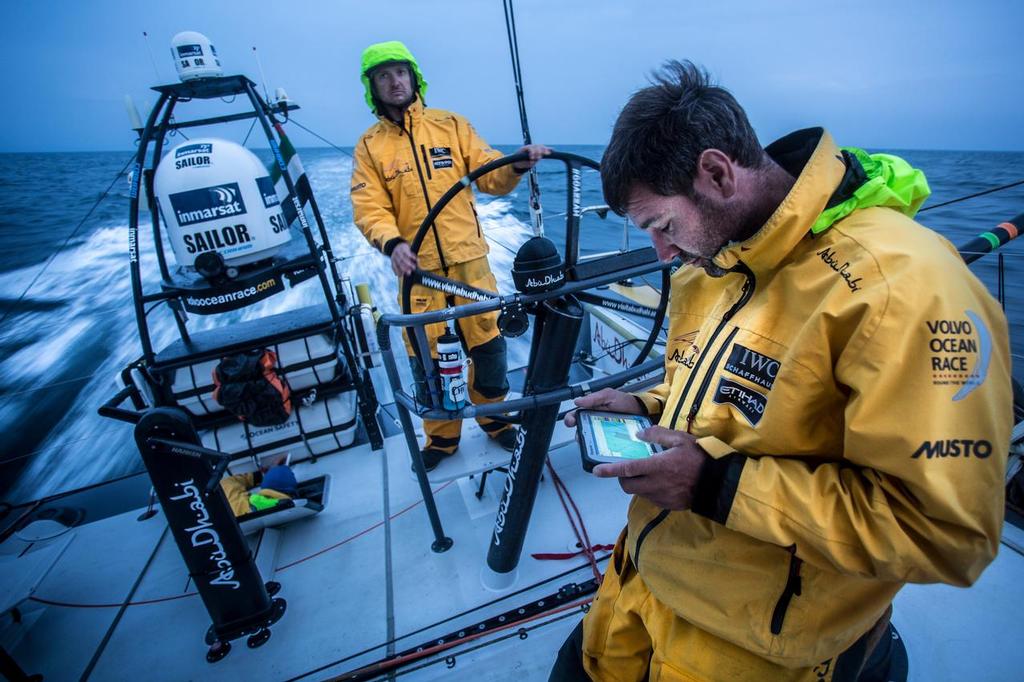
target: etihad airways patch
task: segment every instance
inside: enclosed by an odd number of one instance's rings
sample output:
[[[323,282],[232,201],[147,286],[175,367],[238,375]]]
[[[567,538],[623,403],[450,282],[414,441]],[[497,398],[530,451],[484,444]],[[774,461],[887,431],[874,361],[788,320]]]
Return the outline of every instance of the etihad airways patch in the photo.
[[[753,426],[757,426],[765,410],[767,398],[764,394],[723,377],[721,377],[712,399],[714,403],[731,405],[738,410],[743,417]]]
[[[980,316],[970,310],[964,310],[964,318],[925,320],[928,343],[928,354],[933,385],[959,387],[952,400],[961,401],[986,381],[991,359],[993,345],[991,333]]]

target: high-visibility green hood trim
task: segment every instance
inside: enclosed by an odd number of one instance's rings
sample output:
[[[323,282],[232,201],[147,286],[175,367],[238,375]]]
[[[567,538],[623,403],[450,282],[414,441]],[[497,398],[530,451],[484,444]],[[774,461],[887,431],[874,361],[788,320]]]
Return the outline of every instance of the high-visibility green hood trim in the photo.
[[[416,78],[414,86],[421,100],[425,105],[425,95],[428,85],[415,58],[405,45],[399,41],[386,41],[368,46],[363,52],[361,58],[361,80],[364,86],[365,100],[372,113],[382,116],[383,112],[378,112],[368,74],[369,70],[388,62],[408,62]]]
[[[856,157],[868,178],[848,199],[824,211],[818,218],[811,229],[814,234],[821,233],[857,209],[880,206],[893,208],[912,218],[931,192],[924,173],[899,157],[886,154],[870,154],[860,148],[844,147],[842,149]]]

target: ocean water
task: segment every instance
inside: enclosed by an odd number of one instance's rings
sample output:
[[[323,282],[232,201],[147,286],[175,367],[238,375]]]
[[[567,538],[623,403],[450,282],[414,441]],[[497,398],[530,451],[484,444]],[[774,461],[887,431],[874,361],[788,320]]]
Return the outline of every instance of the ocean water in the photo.
[[[78,229],[80,221],[129,159],[129,152],[0,155],[0,235],[6,247],[0,253],[0,471],[0,498],[13,504],[137,472],[143,467],[132,442],[132,426],[98,417],[96,408],[116,391],[114,378],[123,366],[141,354],[130,294],[127,252],[127,183],[122,175],[91,217]],[[331,148],[300,149],[342,270],[356,283],[368,282],[379,308],[395,311],[396,284],[387,260],[370,248],[352,224],[348,193],[352,157]],[[933,191],[930,205],[1024,178],[1024,153],[925,151],[895,151],[926,172]],[[509,272],[515,250],[531,233],[525,182],[507,197],[479,196],[480,221],[492,247],[490,258],[502,291],[513,291]],[[1024,185],[919,215],[921,221],[958,244],[1024,211]],[[191,316],[190,325],[195,331],[312,304],[322,299],[318,284],[311,280],[243,311],[207,317]],[[1015,363],[1024,361],[1024,295],[1015,292],[1024,282],[1024,242],[1002,248]],[[540,170],[546,229],[557,244],[564,238],[566,183],[561,164],[545,161]],[[604,221],[591,214],[584,219],[584,251],[598,252],[646,243],[646,237],[634,228],[624,231],[622,219],[611,215]],[[139,249],[145,283],[154,291],[158,276],[148,217],[144,216]],[[150,315],[154,347],[161,348],[177,336],[173,321],[162,309]],[[973,270],[994,293],[997,285],[997,258],[992,254],[974,264]],[[602,204],[597,174],[584,172],[584,206]],[[525,336],[511,346],[512,362],[524,363],[528,349]],[[599,159],[601,146],[571,146],[558,149]]]

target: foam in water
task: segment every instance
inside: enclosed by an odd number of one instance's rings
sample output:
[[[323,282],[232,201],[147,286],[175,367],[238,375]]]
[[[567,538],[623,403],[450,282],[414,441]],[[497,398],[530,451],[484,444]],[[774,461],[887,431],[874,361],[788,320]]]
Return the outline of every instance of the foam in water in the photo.
[[[13,502],[32,499],[122,475],[141,468],[130,425],[98,417],[95,409],[116,391],[114,380],[124,366],[141,354],[131,295],[127,256],[126,224],[101,226],[77,245],[69,246],[57,256],[25,298],[27,307],[42,306],[42,310],[11,313],[0,336],[0,345],[14,350],[0,363],[0,386],[6,399],[0,410],[0,429],[24,429],[35,399],[59,381],[77,390],[68,408],[33,426],[49,430],[33,453],[13,453],[16,457],[32,454],[6,497]],[[386,312],[397,312],[397,282],[387,259],[371,248],[353,223],[347,193],[351,172],[350,158],[318,160],[306,165],[341,271],[355,283],[368,283],[377,307]],[[484,233],[492,244],[489,260],[503,294],[514,290],[510,275],[514,252],[532,230],[513,215],[510,198],[478,197],[478,210]],[[190,316],[190,330],[197,331],[292,310],[324,301],[319,282],[316,277],[246,309],[210,316]],[[140,225],[140,257],[145,289],[152,292],[159,287],[159,272],[151,238],[151,225]],[[153,346],[159,350],[179,337],[175,323],[163,305],[149,316]],[[0,291],[21,292],[38,271],[39,265],[0,274]],[[510,366],[523,365],[529,353],[528,335],[509,343]],[[405,362],[398,363],[401,372],[409,372]]]

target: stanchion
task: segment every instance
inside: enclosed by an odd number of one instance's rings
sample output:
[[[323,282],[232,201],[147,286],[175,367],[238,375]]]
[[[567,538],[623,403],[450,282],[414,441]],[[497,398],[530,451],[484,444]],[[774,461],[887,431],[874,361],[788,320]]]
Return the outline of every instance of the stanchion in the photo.
[[[524,412],[516,444],[508,469],[504,491],[500,502],[482,579],[486,587],[502,591],[515,581],[516,571],[545,460],[549,449],[560,405],[554,403]],[[530,395],[554,390],[567,385],[575,343],[583,318],[583,308],[573,296],[567,296],[547,301],[539,308],[535,322],[530,371],[525,394]]]

